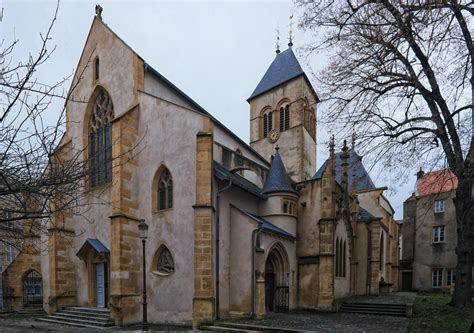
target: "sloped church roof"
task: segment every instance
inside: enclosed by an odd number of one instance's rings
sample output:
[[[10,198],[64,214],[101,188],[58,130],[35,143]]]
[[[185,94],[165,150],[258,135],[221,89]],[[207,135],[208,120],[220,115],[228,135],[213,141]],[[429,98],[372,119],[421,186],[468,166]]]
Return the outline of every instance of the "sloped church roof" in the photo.
[[[249,100],[284,83],[301,75],[305,75],[305,74],[290,46],[288,49],[280,53],[277,53],[276,57],[251,95],[248,99]]]
[[[275,154],[272,161],[271,166],[266,179],[262,192],[265,194],[280,192],[296,193],[295,189],[293,188],[291,180],[287,173],[279,152],[279,148],[278,145],[275,149]]]
[[[362,162],[362,157],[358,155],[354,148],[352,148],[347,152],[349,153],[348,166],[348,191],[351,193],[353,182],[354,175],[356,178],[356,187],[357,191],[362,191],[366,190],[375,189],[376,187],[370,176],[364,166]],[[342,166],[341,153],[336,153],[336,181],[341,184],[342,172]],[[313,177],[313,179],[321,179],[323,174],[326,169],[328,164],[328,160],[327,159]]]

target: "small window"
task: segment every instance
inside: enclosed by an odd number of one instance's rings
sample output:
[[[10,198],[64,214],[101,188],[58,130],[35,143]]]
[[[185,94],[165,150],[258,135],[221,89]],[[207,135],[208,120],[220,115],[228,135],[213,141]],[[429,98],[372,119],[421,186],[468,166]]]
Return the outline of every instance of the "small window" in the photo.
[[[293,202],[288,200],[284,200],[283,203],[282,210],[284,214],[289,214],[294,215],[294,204]]]
[[[440,288],[442,285],[442,269],[438,268],[433,268],[432,271],[432,287],[435,288]]]
[[[443,226],[436,226],[434,227],[433,228],[433,243],[444,243],[445,239],[445,227]]]
[[[451,286],[454,285],[455,281],[455,273],[454,269],[447,269],[446,272],[446,284],[447,286]]]
[[[161,245],[158,250],[155,256],[156,258],[154,263],[155,267],[154,270],[160,274],[161,275],[166,275],[171,274],[175,271],[174,261],[170,251],[169,250],[165,245]]]
[[[14,244],[12,241],[8,241],[7,243],[6,250],[6,258],[9,264],[10,263],[15,259],[15,249]]]
[[[100,67],[99,58],[96,58],[94,62],[94,80],[98,80],[99,78],[100,71]]]
[[[435,201],[435,205],[434,212],[437,213],[443,213],[445,210],[445,201],[443,200],[437,200]]]
[[[171,175],[168,169],[165,169],[161,174],[158,184],[158,210],[163,210],[167,209],[172,208],[173,204],[173,183]]]

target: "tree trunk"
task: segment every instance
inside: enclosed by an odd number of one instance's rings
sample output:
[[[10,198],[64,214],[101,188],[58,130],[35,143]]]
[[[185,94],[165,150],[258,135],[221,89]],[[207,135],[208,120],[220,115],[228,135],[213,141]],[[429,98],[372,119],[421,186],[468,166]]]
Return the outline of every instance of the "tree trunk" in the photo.
[[[469,178],[458,178],[458,187],[456,191],[456,197],[454,200],[456,210],[457,232],[457,243],[456,252],[458,257],[455,276],[455,287],[451,302],[451,305],[459,308],[468,307],[472,307],[471,291],[472,279],[472,251],[474,235],[473,224],[474,226],[473,201],[471,198],[471,186]]]

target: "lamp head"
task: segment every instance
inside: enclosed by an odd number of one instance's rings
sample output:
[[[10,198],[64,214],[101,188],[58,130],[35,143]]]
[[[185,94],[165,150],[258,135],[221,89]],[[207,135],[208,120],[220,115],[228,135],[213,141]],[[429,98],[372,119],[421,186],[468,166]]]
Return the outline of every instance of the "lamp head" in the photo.
[[[144,240],[147,239],[148,233],[148,225],[146,224],[144,219],[142,219],[138,225],[139,231],[140,239]]]

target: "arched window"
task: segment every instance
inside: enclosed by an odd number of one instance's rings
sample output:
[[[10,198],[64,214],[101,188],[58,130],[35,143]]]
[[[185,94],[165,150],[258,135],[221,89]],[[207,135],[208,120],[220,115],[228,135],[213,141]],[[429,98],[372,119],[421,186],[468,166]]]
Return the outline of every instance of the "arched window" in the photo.
[[[161,174],[158,183],[158,210],[162,210],[172,208],[173,204],[173,183],[171,175],[168,169],[164,169]]]
[[[280,132],[287,130],[290,128],[290,121],[289,108],[289,104],[288,104],[285,106],[280,108]]]
[[[263,118],[263,137],[267,137],[268,133],[273,129],[273,115],[271,111],[268,111],[264,113]]]
[[[346,241],[344,241],[342,251],[343,260],[342,261],[342,276],[345,277],[346,275],[346,245]]]
[[[340,248],[339,244],[340,244],[339,238],[336,238],[335,253],[335,276],[338,277],[339,275],[339,271],[340,263],[339,265],[340,259]]]
[[[153,270],[161,275],[167,275],[172,273],[175,271],[175,267],[173,258],[170,251],[169,250],[165,245],[161,245],[155,255],[155,257],[153,263]]]
[[[99,62],[99,58],[95,58],[94,63],[94,80],[98,80],[99,78],[99,77],[100,71],[99,73],[100,67]]]
[[[92,113],[89,124],[89,161],[90,187],[92,187],[108,183],[110,182],[112,177],[111,170],[112,166],[111,149],[111,121],[114,116],[113,104],[109,96],[105,91],[101,90],[98,95],[94,103]]]
[[[379,270],[381,271],[383,270],[384,262],[384,236],[382,232],[380,239],[379,256]]]

